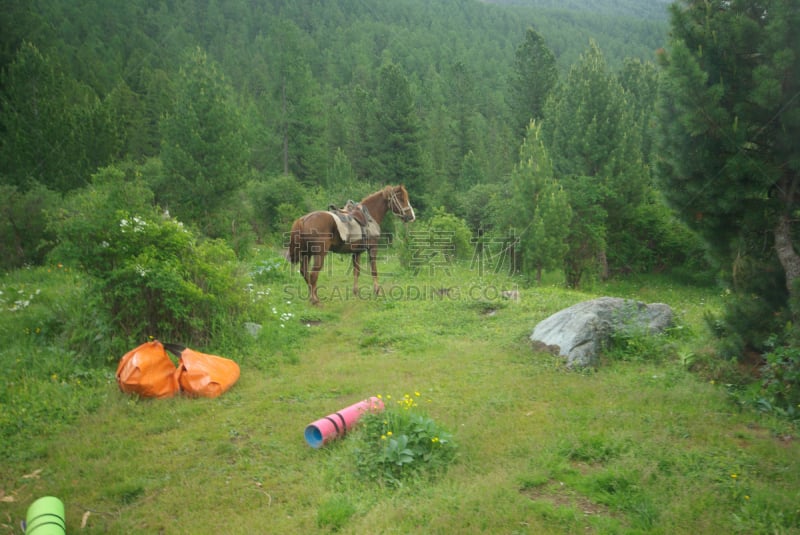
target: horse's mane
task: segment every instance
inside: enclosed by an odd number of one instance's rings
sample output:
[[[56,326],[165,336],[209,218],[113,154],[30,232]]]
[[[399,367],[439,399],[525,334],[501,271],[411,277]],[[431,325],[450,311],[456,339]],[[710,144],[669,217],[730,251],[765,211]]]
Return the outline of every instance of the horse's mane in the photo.
[[[369,195],[362,199],[362,203],[372,200],[377,197],[381,196],[385,199],[389,197],[391,193],[395,186],[387,185],[382,189]]]

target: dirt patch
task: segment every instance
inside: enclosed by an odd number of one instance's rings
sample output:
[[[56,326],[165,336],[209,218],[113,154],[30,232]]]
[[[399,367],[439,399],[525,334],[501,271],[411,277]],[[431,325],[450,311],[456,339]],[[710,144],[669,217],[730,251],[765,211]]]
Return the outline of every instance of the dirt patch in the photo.
[[[541,353],[548,353],[557,357],[560,353],[560,347],[557,345],[549,345],[542,342],[538,340],[532,340],[530,343],[533,351]]]
[[[750,423],[745,425],[741,425],[734,428],[731,436],[739,447],[743,449],[751,446],[754,440],[774,440],[785,446],[790,446],[796,437],[788,433],[778,433],[754,423]]]
[[[610,509],[604,505],[596,503],[566,486],[563,482],[552,480],[545,484],[532,488],[525,488],[520,490],[520,493],[534,501],[549,503],[557,507],[571,507],[581,512],[586,516],[602,515],[609,516],[613,516]]]

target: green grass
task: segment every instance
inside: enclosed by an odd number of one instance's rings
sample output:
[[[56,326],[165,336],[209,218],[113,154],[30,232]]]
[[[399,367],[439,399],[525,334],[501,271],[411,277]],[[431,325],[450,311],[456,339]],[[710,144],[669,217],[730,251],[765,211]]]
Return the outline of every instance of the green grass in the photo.
[[[218,399],[137,400],[119,393],[112,379],[116,363],[83,369],[77,355],[64,354],[59,336],[35,340],[36,325],[48,325],[79,294],[76,276],[35,270],[7,275],[1,288],[41,289],[27,309],[0,312],[3,438],[4,461],[0,465],[0,533],[17,533],[29,503],[43,495],[57,495],[66,505],[69,533],[370,533],[800,533],[800,447],[790,424],[736,408],[724,387],[687,370],[681,357],[708,345],[702,314],[721,305],[716,291],[682,286],[654,278],[630,279],[580,292],[563,290],[556,279],[534,288],[498,273],[478,277],[464,265],[445,272],[412,276],[393,265],[381,266],[386,298],[352,298],[346,262],[338,257],[321,277],[333,298],[314,309],[298,298],[304,290],[298,274],[254,278],[263,316],[249,319],[265,325],[257,340],[234,355],[243,368],[239,383]],[[430,478],[411,479],[398,488],[358,475],[352,436],[315,450],[304,443],[303,430],[309,422],[374,394],[399,398],[416,391],[427,416],[452,433],[458,448],[455,460]],[[605,358],[597,371],[567,371],[558,357],[533,352],[526,339],[538,321],[570,305],[602,294],[670,303],[680,324],[661,342],[640,344],[659,351],[658,358]],[[518,302],[503,300],[497,292],[518,287],[522,295]]]

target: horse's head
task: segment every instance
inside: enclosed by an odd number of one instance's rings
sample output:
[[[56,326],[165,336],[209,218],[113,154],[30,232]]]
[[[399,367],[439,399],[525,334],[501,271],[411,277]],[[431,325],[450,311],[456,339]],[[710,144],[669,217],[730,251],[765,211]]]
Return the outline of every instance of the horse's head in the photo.
[[[391,186],[387,187],[387,198],[392,212],[399,217],[405,222],[411,222],[415,220],[415,216],[414,211],[410,203],[408,193],[404,186],[401,185],[397,186]]]

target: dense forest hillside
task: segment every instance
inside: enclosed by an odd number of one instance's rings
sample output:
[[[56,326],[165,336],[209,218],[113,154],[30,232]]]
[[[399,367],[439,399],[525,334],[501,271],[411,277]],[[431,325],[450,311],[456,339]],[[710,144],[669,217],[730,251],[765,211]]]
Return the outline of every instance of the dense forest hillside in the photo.
[[[231,90],[238,109],[261,116],[253,130],[278,121],[274,97],[288,87],[279,88],[279,78],[298,89],[287,98],[304,102],[305,118],[293,116],[292,123],[304,123],[323,152],[306,158],[305,169],[293,169],[298,178],[307,181],[306,172],[322,173],[340,146],[352,161],[354,154],[340,130],[358,120],[347,112],[359,107],[359,89],[371,92],[377,87],[383,63],[396,63],[410,82],[421,125],[435,135],[433,122],[446,123],[451,115],[469,113],[485,131],[475,135],[486,140],[499,135],[498,146],[482,148],[501,159],[488,165],[497,175],[512,164],[521,137],[507,138],[501,128],[509,122],[508,81],[512,73],[515,52],[531,26],[542,34],[561,71],[565,73],[594,39],[612,67],[620,67],[625,58],[651,59],[666,37],[666,23],[622,17],[605,10],[601,13],[490,5],[474,1],[440,0],[293,2],[266,0],[260,2],[200,0],[180,2],[78,0],[74,2],[7,0],[0,30],[0,67],[4,74],[1,87],[6,112],[24,114],[25,105],[14,101],[32,96],[23,79],[34,75],[9,69],[16,59],[17,70],[36,69],[32,64],[22,67],[25,44],[33,45],[45,71],[52,71],[52,87],[44,87],[39,79],[36,95],[55,90],[66,105],[85,107],[94,97],[115,110],[105,110],[112,115],[122,114],[123,124],[115,120],[113,139],[101,150],[107,157],[83,155],[102,164],[110,156],[139,158],[157,154],[161,139],[155,123],[169,109],[180,70],[193,50],[203,51]],[[281,168],[281,161],[256,148],[254,165],[259,169]],[[20,178],[15,158],[5,161],[14,184],[37,176]],[[1,124],[4,139],[15,126],[10,118]],[[274,127],[271,132],[253,133],[274,140]],[[69,119],[47,120],[51,126]],[[465,152],[453,156],[458,162]],[[91,163],[80,172],[91,171]]]
[[[636,194],[621,203],[627,210],[648,198],[652,109],[655,97],[654,51],[665,44],[667,23],[654,17],[622,15],[605,5],[599,12],[454,0],[333,1],[237,0],[154,1],[150,0],[9,0],[0,30],[0,168],[11,215],[3,228],[7,267],[41,261],[57,239],[47,235],[47,224],[16,213],[39,213],[49,194],[64,195],[89,185],[94,174],[108,165],[128,166],[124,172],[144,179],[157,204],[208,236],[240,239],[270,240],[284,231],[294,215],[320,202],[309,197],[363,195],[362,184],[404,183],[412,191],[420,214],[428,217],[438,208],[465,220],[473,232],[483,229],[508,230],[517,223],[504,215],[513,195],[537,195],[517,188],[511,179],[531,119],[541,120],[551,91],[560,88],[564,98],[593,99],[590,109],[578,101],[558,105],[565,126],[577,132],[586,131],[573,106],[609,117],[597,140],[607,161],[588,164],[586,169],[556,168],[556,173],[615,173],[637,185],[625,187]],[[597,75],[584,96],[565,94],[578,86],[566,81],[581,61]],[[618,268],[635,260],[601,251]],[[648,253],[647,267],[666,262],[661,253]],[[624,154],[615,154],[612,144],[624,143]],[[599,94],[609,94],[615,104],[600,102]],[[522,214],[533,208],[520,200]]]
[[[563,11],[586,11],[598,15],[613,17],[628,17],[634,19],[658,20],[667,21],[667,7],[671,2],[667,0],[657,0],[650,2],[638,0],[595,0],[591,1],[585,0],[482,0],[486,3],[510,6],[524,6],[533,8]]]

